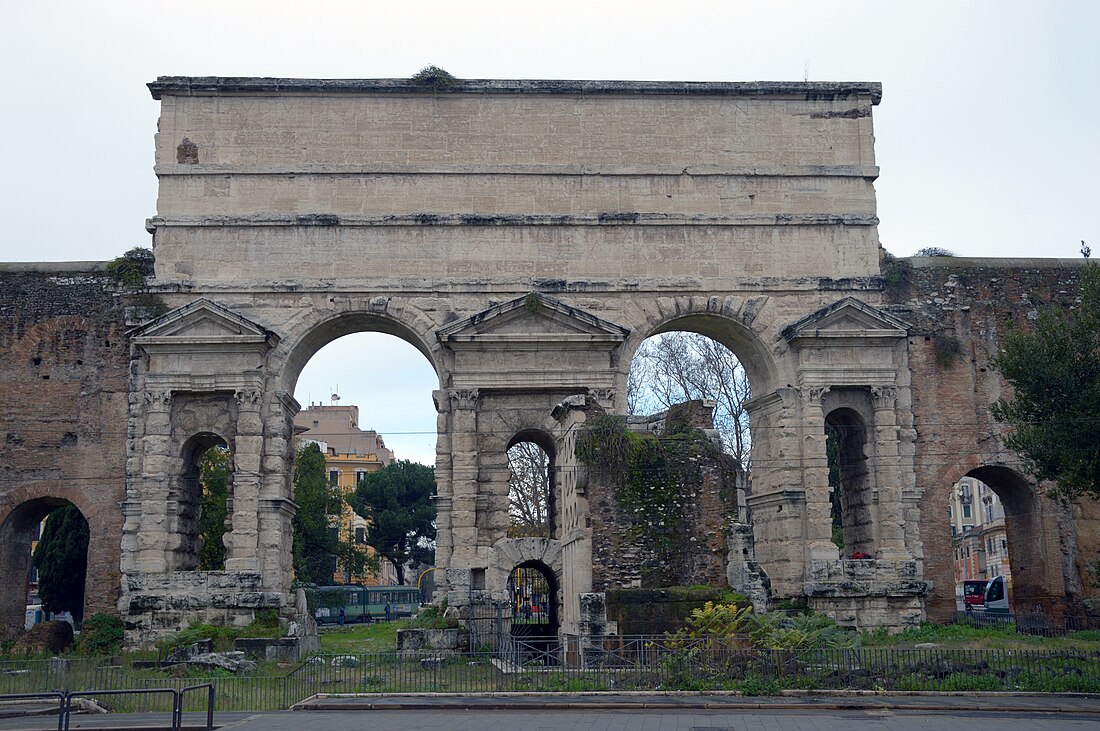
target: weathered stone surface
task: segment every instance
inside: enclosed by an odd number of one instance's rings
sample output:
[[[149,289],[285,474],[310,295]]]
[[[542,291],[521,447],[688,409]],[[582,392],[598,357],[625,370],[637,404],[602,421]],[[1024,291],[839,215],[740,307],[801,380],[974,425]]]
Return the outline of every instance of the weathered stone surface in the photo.
[[[437,654],[455,654],[467,650],[465,632],[456,629],[426,629],[415,628],[397,630],[397,648],[400,654],[418,654],[427,651]]]

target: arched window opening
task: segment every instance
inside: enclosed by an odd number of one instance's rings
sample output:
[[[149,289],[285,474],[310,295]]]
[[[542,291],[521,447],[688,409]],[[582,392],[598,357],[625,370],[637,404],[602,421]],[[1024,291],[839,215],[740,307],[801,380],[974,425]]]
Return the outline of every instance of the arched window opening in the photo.
[[[215,571],[225,570],[227,550],[224,538],[226,533],[231,530],[230,482],[231,474],[231,453],[226,445],[217,445],[204,452],[199,465],[199,480],[202,492],[199,519],[199,529],[198,570]]]
[[[510,524],[508,532],[509,537],[535,537],[550,538],[554,536],[554,507],[551,461],[549,454],[538,443],[525,439],[514,443],[508,448],[509,484],[509,504]]]
[[[232,459],[227,442],[217,434],[201,433],[193,436],[184,444],[181,455],[183,464],[177,493],[176,528],[179,543],[175,551],[174,564],[176,570],[223,570],[227,553],[224,538],[231,518],[232,472]]]
[[[860,558],[874,556],[874,530],[872,508],[872,492],[869,482],[869,472],[866,448],[867,431],[862,418],[853,409],[842,408],[831,411],[826,417],[825,430],[834,541],[844,556]]]
[[[353,316],[333,322],[311,335],[294,358],[308,359],[294,380],[295,398],[303,406],[294,419],[296,464],[293,491],[300,510],[295,520],[294,572],[297,579],[319,584],[397,585],[432,565],[434,504],[415,485],[393,497],[394,505],[375,505],[373,513],[398,516],[405,524],[373,525],[365,516],[372,512],[359,498],[378,499],[380,490],[364,491],[359,487],[390,473],[398,480],[409,471],[400,464],[408,460],[422,473],[435,463],[437,415],[431,393],[439,386],[437,375],[422,351],[398,334],[387,334],[385,322]],[[421,517],[432,512],[427,522]]]

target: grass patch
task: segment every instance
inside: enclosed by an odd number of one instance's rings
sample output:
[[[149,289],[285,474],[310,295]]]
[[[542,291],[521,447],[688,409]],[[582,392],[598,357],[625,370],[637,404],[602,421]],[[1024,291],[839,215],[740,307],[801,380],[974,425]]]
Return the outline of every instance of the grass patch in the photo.
[[[917,628],[913,628],[891,635],[882,630],[863,633],[860,644],[864,647],[905,648],[924,643],[934,643],[950,649],[1065,650],[1100,651],[1100,631],[1082,631],[1056,637],[1047,637],[1017,633],[1012,624],[984,627],[974,627],[962,624],[940,625],[926,623]]]
[[[413,627],[411,620],[349,625],[342,627],[325,627],[321,629],[320,642],[322,654],[357,654],[392,651],[396,650],[396,630]]]

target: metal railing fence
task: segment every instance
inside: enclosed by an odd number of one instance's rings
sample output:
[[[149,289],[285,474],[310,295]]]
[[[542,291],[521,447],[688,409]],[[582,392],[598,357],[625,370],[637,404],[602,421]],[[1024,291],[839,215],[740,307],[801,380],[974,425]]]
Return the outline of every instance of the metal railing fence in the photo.
[[[1057,618],[1053,618],[1042,612],[1006,614],[992,613],[976,610],[970,611],[957,611],[956,616],[956,624],[982,628],[1001,628],[1010,629],[1018,633],[1036,636],[1057,637],[1077,632],[1088,631],[1100,632],[1100,618],[1069,615]]]
[[[82,702],[91,699],[97,701],[97,706],[105,698],[129,700],[135,698],[167,698],[170,717],[170,730],[177,731],[183,727],[184,701],[188,693],[201,690],[206,690],[206,731],[212,731],[214,727],[214,686],[208,682],[188,686],[177,690],[167,688],[87,689],[64,691],[0,694],[0,702],[19,702],[48,698],[58,700],[57,718],[56,722],[58,731],[69,731],[75,706],[79,713],[82,709]],[[130,710],[124,706],[121,710]]]
[[[223,711],[283,710],[315,694],[377,693],[390,694],[435,692],[736,691],[751,695],[772,694],[785,690],[1100,692],[1100,652],[929,648],[925,649],[867,648],[839,649],[765,650],[747,648],[736,639],[675,641],[660,637],[610,637],[596,643],[582,637],[566,637],[552,644],[513,642],[495,652],[471,653],[395,652],[316,656],[283,676],[170,677],[121,672],[126,668],[93,668],[90,663],[69,662],[67,674],[49,661],[0,662],[0,694],[66,692],[88,687],[110,692],[100,702],[111,711],[172,712],[172,699],[145,693],[117,693],[112,691],[165,689],[178,695],[178,712],[206,710],[206,699],[187,692],[197,684],[210,683],[214,706]]]

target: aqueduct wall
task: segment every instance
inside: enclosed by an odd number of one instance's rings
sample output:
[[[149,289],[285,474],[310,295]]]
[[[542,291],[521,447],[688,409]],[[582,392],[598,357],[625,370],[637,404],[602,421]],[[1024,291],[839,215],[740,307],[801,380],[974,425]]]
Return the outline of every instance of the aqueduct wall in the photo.
[[[622,412],[630,359],[645,337],[674,328],[702,332],[730,346],[745,366],[752,386],[753,480],[749,499],[757,557],[778,596],[805,596],[849,625],[896,627],[919,620],[931,585],[931,611],[943,615],[945,593],[940,506],[954,474],[1013,463],[991,449],[984,427],[997,380],[982,374],[954,433],[937,412],[968,381],[932,370],[918,332],[952,328],[958,338],[995,344],[997,337],[957,312],[924,306],[925,293],[945,284],[922,273],[896,302],[884,297],[875,214],[872,109],[881,94],[876,84],[714,84],[587,82],[465,82],[434,90],[395,80],[335,81],[172,77],[149,85],[162,108],[157,139],[158,211],[149,222],[157,260],[153,289],[170,311],[129,331],[126,358],[86,357],[72,377],[90,379],[85,399],[97,406],[128,390],[128,413],[96,457],[121,509],[104,511],[102,534],[118,536],[120,581],[95,584],[96,602],[116,599],[135,639],[150,638],[197,618],[247,622],[257,607],[287,605],[295,383],[301,368],[320,347],[346,333],[377,329],[407,339],[427,357],[437,372],[439,523],[437,560],[451,607],[482,597],[503,598],[514,561],[554,556],[564,632],[581,629],[579,596],[593,590],[587,498],[571,447],[591,408]],[[194,572],[187,514],[186,450],[193,439],[225,440],[233,454],[233,495],[226,572]],[[520,434],[538,434],[554,456],[560,515],[554,536],[538,546],[508,539],[506,446]],[[831,540],[824,427],[828,419],[858,423],[866,469],[858,475],[860,522],[851,528],[851,543],[875,557],[871,562],[843,561]],[[1035,578],[1036,596],[1053,607],[1060,587],[1081,586],[1074,546],[1044,538],[1062,573]],[[7,448],[0,506],[22,504],[34,472]],[[17,349],[7,355],[8,388],[30,394],[42,389]],[[925,433],[975,455],[948,467],[926,447]],[[1024,288],[1054,286],[1010,264],[1002,275]],[[118,332],[126,328],[121,306],[109,297],[97,308]],[[52,294],[44,294],[35,324],[59,323]],[[1018,312],[1016,301],[997,301],[985,323]],[[1042,529],[1066,523],[1044,507]]]

